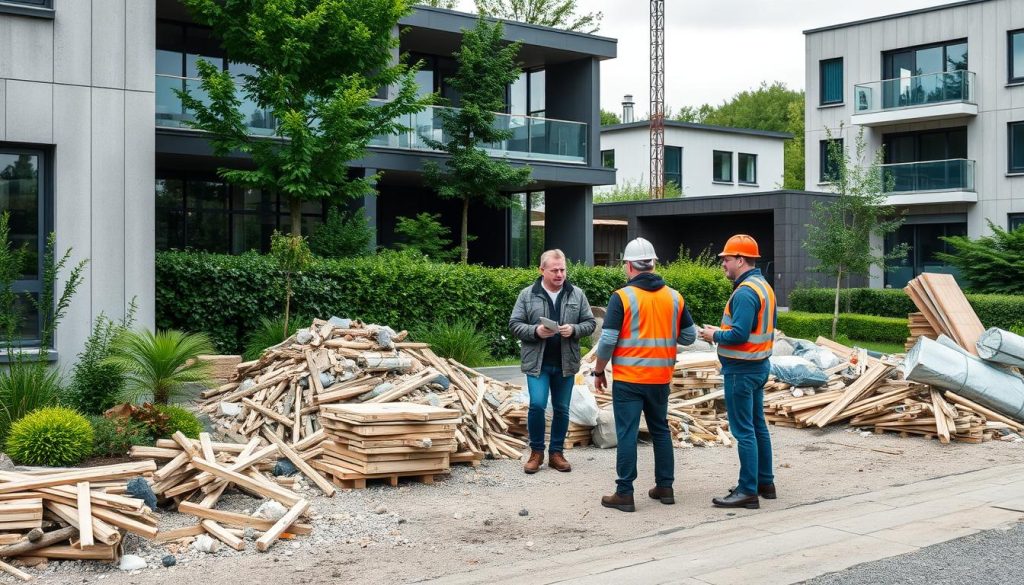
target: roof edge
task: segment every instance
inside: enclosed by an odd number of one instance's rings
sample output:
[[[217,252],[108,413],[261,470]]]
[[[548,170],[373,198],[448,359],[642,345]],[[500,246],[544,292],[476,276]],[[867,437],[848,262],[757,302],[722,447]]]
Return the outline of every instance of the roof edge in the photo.
[[[992,1],[990,0],[959,0],[961,1],[936,6],[926,7],[908,11],[858,20],[849,22],[804,30],[802,34],[807,35],[856,26],[920,14],[938,11],[969,5]]]
[[[665,128],[675,128],[748,135],[768,138],[791,139],[794,137],[791,133],[745,128],[739,128],[670,120],[665,120]],[[607,131],[617,131],[648,127],[649,121],[630,122],[599,127],[602,134]]]

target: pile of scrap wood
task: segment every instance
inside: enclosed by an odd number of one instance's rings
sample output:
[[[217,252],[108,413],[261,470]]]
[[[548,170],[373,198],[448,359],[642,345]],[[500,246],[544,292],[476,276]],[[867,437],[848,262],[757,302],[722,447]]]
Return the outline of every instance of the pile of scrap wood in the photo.
[[[854,350],[823,338],[818,338],[817,344],[834,352],[844,362],[829,371],[831,376],[829,385],[811,393],[801,392],[771,384],[766,387],[764,407],[766,419],[773,424],[797,428],[816,427],[821,428],[837,422],[846,422],[852,426],[870,429],[877,433],[898,432],[901,436],[918,435],[937,438],[944,444],[952,441],[976,443],[995,438],[1003,429],[1024,431],[1024,425],[1014,425],[1004,417],[993,417],[994,413],[952,392],[943,392],[929,386],[902,379],[897,360],[864,358],[862,354],[856,364],[849,361],[856,355]]]
[[[335,494],[335,488],[310,466],[296,449],[303,450],[305,444],[288,445],[271,433],[265,433],[270,445],[261,448],[261,438],[255,437],[246,445],[213,442],[208,433],[201,433],[199,440],[189,439],[179,432],[170,440],[160,440],[155,447],[134,446],[130,455],[135,458],[167,460],[152,475],[151,489],[159,498],[176,500],[178,512],[198,517],[201,521],[194,526],[148,536],[162,542],[206,533],[238,551],[246,547],[238,529],[252,528],[263,533],[255,544],[260,552],[266,551],[283,533],[308,534],[311,530],[308,525],[298,524],[299,518],[309,514],[309,501],[264,472],[272,468],[279,457],[287,458],[328,496]],[[275,521],[215,509],[216,504],[226,489],[232,486],[257,497],[272,500],[287,508],[287,512]],[[315,450],[305,449],[307,455]],[[325,438],[321,431],[319,441]],[[293,479],[285,482],[294,485]]]
[[[0,472],[0,558],[15,559],[105,560],[114,562],[119,556],[119,545],[126,531],[147,538],[154,538],[157,533],[157,518],[145,505],[144,500],[124,496],[125,479],[151,474],[157,469],[152,460],[81,469],[22,472]],[[31,580],[31,576],[0,560],[0,569],[24,580]]]
[[[953,277],[948,274],[923,273],[908,283],[904,290],[917,306],[931,330],[937,334],[943,334],[952,339],[962,348],[973,355],[977,355],[976,343],[985,329]]]
[[[435,475],[448,473],[450,468],[450,454],[457,448],[455,432],[461,413],[456,410],[411,403],[385,403],[381,404],[344,404],[324,405],[320,414],[327,438],[322,444],[324,451],[323,457],[313,463],[315,467],[331,476],[336,484],[344,488],[365,488],[367,479],[385,479],[393,486],[397,486],[399,477],[411,477],[426,483],[432,483]]]
[[[591,445],[593,426],[579,424],[570,420],[564,443],[565,450],[571,448]],[[510,430],[514,435],[529,438],[527,422],[529,407],[525,404],[520,404],[509,411],[506,417],[511,424]],[[546,415],[545,442],[550,443],[551,418]]]
[[[404,341],[407,332],[396,333],[388,327],[333,318],[328,321],[319,320],[282,343],[267,349],[257,360],[240,364],[232,381],[203,394],[202,411],[209,413],[222,430],[243,440],[268,433],[291,445],[303,444],[322,430],[321,409],[324,405],[344,403],[381,403],[408,401],[458,409],[461,416],[456,435],[458,448],[451,461],[475,463],[487,455],[496,458],[519,458],[525,443],[509,435],[509,424],[502,416],[511,406],[511,397],[517,393],[518,387],[491,379],[453,360],[441,358],[431,351],[428,344]]]
[[[921,312],[908,313],[908,322],[909,336],[904,346],[905,351],[909,351],[917,342],[922,336],[932,340],[936,340],[939,334],[932,326]]]

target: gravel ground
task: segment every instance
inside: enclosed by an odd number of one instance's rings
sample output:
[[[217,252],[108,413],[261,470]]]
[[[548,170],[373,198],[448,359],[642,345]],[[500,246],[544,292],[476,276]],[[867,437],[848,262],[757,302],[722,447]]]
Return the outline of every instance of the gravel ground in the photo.
[[[888,435],[866,435],[840,427],[823,430],[772,429],[779,500],[763,501],[761,510],[736,512],[712,508],[709,500],[734,485],[737,466],[735,450],[724,447],[676,449],[676,505],[668,508],[644,498],[637,498],[638,511],[630,515],[600,507],[599,497],[614,490],[614,451],[588,447],[566,451],[575,469],[567,475],[544,467],[536,476],[523,475],[520,461],[488,461],[476,469],[457,465],[449,477],[430,485],[403,482],[397,489],[375,484],[364,490],[341,491],[333,498],[320,497],[315,487],[303,490],[312,500],[312,535],[277,543],[267,554],[256,553],[254,543],[241,553],[225,548],[210,556],[176,543],[155,546],[133,536],[126,539],[125,553],[142,555],[150,565],[138,574],[127,574],[103,563],[51,562],[44,568],[29,569],[44,583],[189,583],[200,575],[209,582],[318,582],[341,578],[351,584],[406,583],[465,571],[491,564],[504,564],[627,539],[666,528],[688,527],[741,514],[754,514],[1022,460],[1024,444],[995,441],[978,445],[954,444]],[[641,444],[636,489],[641,494],[652,484],[653,462],[651,446]],[[219,508],[254,512],[260,501],[239,494],[226,497]],[[160,528],[171,528],[196,523],[195,518],[165,511]],[[166,554],[175,554],[178,565],[165,570],[158,561]],[[903,450],[899,455],[876,452],[873,447]],[[4,575],[0,582],[14,582]]]
[[[1024,583],[1024,524],[1019,524],[1007,530],[990,530],[925,548],[917,552],[893,557],[852,567],[844,571],[827,575],[804,582],[807,585],[857,585],[869,583],[897,583],[901,585],[1008,585]]]

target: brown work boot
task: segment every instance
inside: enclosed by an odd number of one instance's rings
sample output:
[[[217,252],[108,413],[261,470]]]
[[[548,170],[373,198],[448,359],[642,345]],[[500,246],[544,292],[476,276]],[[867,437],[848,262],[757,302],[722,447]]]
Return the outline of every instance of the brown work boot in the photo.
[[[525,474],[535,474],[543,463],[544,457],[543,451],[532,450],[529,458],[524,467]]]
[[[550,452],[548,462],[549,467],[560,472],[570,472],[572,468],[571,464],[567,461],[562,452]]]
[[[625,495],[617,493],[609,496],[603,496],[601,499],[601,504],[605,507],[617,509],[624,512],[635,512],[635,508],[633,495]]]
[[[653,499],[659,500],[664,504],[675,504],[673,488],[669,487],[654,487],[649,490],[649,497]]]

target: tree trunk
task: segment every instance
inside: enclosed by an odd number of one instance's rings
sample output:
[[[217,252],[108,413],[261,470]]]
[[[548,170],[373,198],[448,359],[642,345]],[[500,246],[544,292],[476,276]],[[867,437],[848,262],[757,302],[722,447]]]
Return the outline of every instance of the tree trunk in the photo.
[[[292,293],[290,282],[290,272],[286,276],[286,299],[284,317],[284,334],[282,340],[287,339],[289,335],[289,322],[290,300]]]
[[[840,269],[837,274],[836,286],[834,304],[834,310],[831,334],[831,338],[835,341],[837,334],[837,328],[839,312],[839,303],[842,272]]]
[[[292,236],[301,236],[302,202],[300,198],[290,196],[289,201],[290,225],[291,223],[290,232]]]
[[[463,205],[461,227],[461,263],[466,264],[468,263],[468,222],[469,202],[469,198],[463,198]]]

